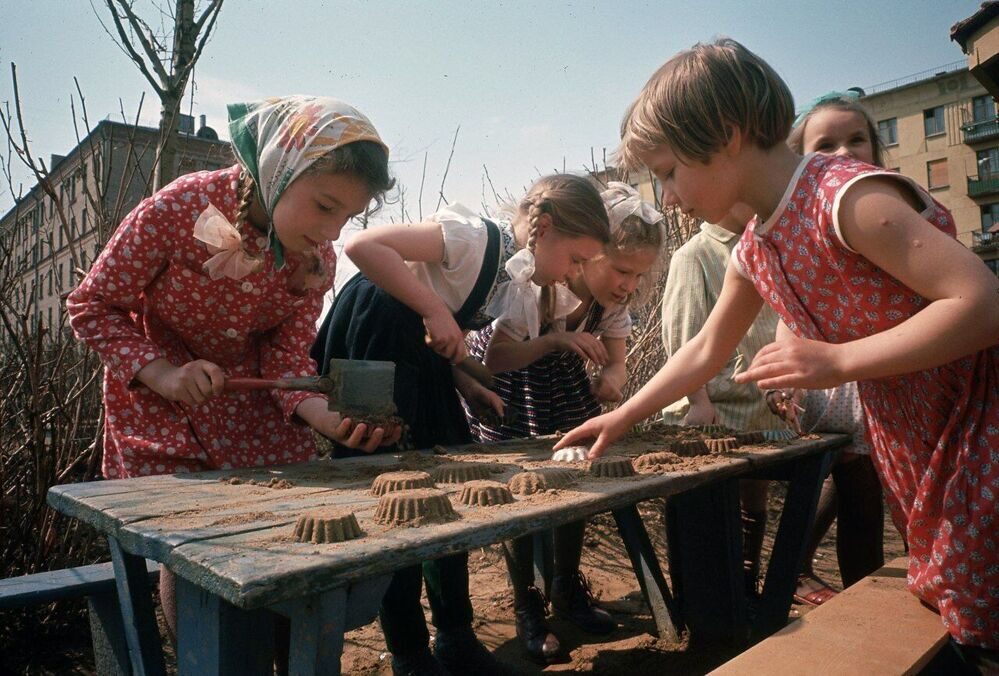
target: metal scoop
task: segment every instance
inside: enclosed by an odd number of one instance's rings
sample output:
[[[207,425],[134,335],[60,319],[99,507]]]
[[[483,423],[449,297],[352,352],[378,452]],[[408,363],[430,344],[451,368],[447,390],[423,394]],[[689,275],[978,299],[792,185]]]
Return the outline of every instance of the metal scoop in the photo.
[[[226,378],[225,391],[272,389],[280,389],[319,392],[329,396],[329,410],[336,410],[345,416],[388,417],[397,413],[394,401],[395,362],[363,360],[331,359],[328,374],[320,376],[274,379],[248,378]]]

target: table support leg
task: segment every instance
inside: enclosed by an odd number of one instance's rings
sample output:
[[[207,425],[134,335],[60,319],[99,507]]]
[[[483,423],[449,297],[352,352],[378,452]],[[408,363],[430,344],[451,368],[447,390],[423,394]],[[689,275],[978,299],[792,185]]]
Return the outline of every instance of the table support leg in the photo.
[[[289,673],[293,676],[338,676],[341,672],[341,658],[345,632],[371,622],[377,615],[381,600],[391,580],[391,575],[384,575],[332,590],[308,598],[276,603],[271,609],[288,617],[291,622],[291,635],[289,663]]]
[[[801,570],[814,517],[819,494],[831,456],[829,452],[808,456],[797,460],[790,469],[789,483],[783,509],[768,566],[759,608],[753,625],[751,638],[753,642],[759,641],[785,626],[796,585],[797,575]]]
[[[176,577],[178,620],[178,636],[177,657],[179,674],[208,674],[250,676],[271,676],[273,669],[275,628],[273,614],[263,609],[247,611],[238,608],[181,577]]]
[[[666,519],[670,569],[674,592],[692,643],[722,645],[737,649],[744,647],[747,636],[746,612],[741,551],[738,479],[729,479],[670,497],[667,502]]]
[[[637,504],[612,511],[613,515],[629,556],[642,592],[655,620],[660,638],[677,642],[680,638],[680,629],[679,612],[667,585],[648,535],[637,509]]]
[[[152,591],[144,558],[124,551],[116,539],[109,536],[108,541],[111,555],[125,635],[134,676],[160,676],[166,673],[160,637],[156,622],[151,595]]]

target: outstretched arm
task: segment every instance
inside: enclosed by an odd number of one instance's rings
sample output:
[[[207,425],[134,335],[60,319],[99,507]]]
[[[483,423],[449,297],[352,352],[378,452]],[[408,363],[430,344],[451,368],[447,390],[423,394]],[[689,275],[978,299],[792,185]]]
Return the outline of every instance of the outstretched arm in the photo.
[[[702,330],[690,341],[681,347],[643,388],[624,404],[613,412],[595,418],[569,432],[556,445],[556,450],[589,439],[597,438],[589,457],[599,457],[610,443],[621,436],[633,425],[656,413],[666,405],[699,388],[720,370],[750,327],[762,306],[762,300],[753,285],[738,272],[730,262],[726,275],[724,286],[716,306],[709,316]]]
[[[485,356],[485,364],[494,374],[522,369],[552,352],[561,351],[574,352],[585,360],[589,360],[602,366],[607,363],[608,353],[602,341],[589,333],[564,331],[546,333],[533,339],[519,340],[505,332],[501,326],[497,326],[492,335]]]
[[[450,310],[440,297],[413,275],[406,262],[442,263],[444,256],[444,240],[440,223],[428,222],[414,225],[393,224],[365,230],[346,243],[343,251],[373,283],[421,315],[426,325],[430,347],[454,363],[467,356],[463,335],[453,318]]]
[[[897,182],[881,178],[870,178],[855,183],[842,198],[839,216],[841,230],[848,245],[918,294],[931,301],[925,308],[891,329],[855,341],[834,345],[797,338],[773,343],[759,352],[751,368],[736,378],[740,382],[756,380],[761,388],[803,387],[825,388],[856,380],[873,379],[935,367],[999,343],[999,281],[974,253],[924,219],[909,203],[909,199]]]

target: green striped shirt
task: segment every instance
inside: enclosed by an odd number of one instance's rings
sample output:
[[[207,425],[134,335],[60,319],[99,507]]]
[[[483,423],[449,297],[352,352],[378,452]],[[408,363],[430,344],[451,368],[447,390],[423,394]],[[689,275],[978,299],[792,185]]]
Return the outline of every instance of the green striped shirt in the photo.
[[[722,288],[726,270],[731,254],[739,239],[737,235],[717,225],[703,223],[699,232],[673,254],[670,263],[662,304],[662,339],[668,358],[699,332],[717,301]],[[720,373],[706,384],[706,391],[717,412],[717,423],[736,429],[771,429],[784,427],[784,423],[770,412],[759,389],[754,383],[738,384],[732,380],[735,375],[747,369],[758,351],[774,340],[778,318],[770,306],[765,306]],[[689,407],[688,399],[683,398],[663,410],[666,423],[680,424]]]

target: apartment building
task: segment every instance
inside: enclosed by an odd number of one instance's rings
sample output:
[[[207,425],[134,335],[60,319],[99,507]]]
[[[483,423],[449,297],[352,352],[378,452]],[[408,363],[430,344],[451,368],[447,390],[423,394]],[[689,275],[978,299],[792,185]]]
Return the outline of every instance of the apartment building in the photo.
[[[872,113],[887,151],[886,164],[919,183],[952,212],[956,222],[959,240],[977,253],[999,275],[999,231],[999,199],[999,122],[994,99],[969,71],[965,60],[941,68],[913,75],[867,89],[862,101]]]
[[[36,183],[0,221],[0,243],[4,256],[0,269],[0,291],[18,316],[27,316],[32,323],[49,328],[63,326],[64,296],[76,286],[122,218],[149,193],[159,130],[154,128],[135,126],[106,120],[101,122],[66,156],[52,156],[48,178],[54,197]],[[221,168],[232,164],[233,158],[228,142],[219,141],[216,132],[205,125],[204,115],[196,132],[191,116],[182,116],[178,157],[178,174]]]

